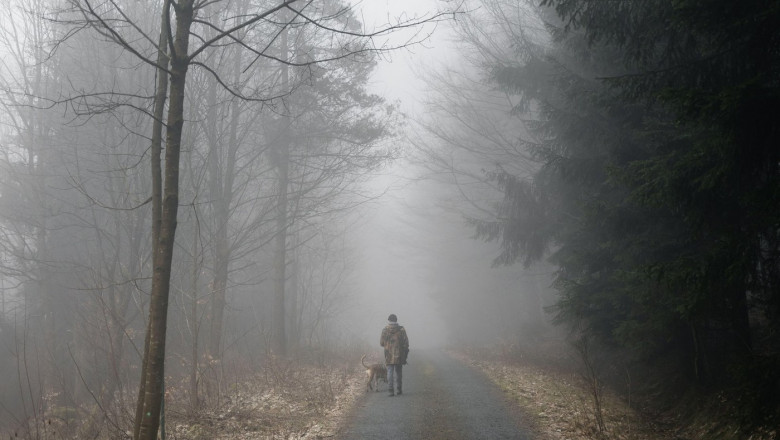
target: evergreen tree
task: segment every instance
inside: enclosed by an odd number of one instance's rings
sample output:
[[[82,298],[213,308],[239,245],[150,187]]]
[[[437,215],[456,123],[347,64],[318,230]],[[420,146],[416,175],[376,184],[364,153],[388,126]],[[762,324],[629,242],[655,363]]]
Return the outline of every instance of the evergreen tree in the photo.
[[[532,103],[516,110],[540,109],[534,143],[527,144],[543,165],[530,181],[499,171],[494,175],[506,195],[495,222],[475,222],[480,236],[501,241],[504,251],[497,262],[532,261],[548,252],[559,267],[555,282],[561,296],[556,308],[559,320],[601,337],[602,341],[619,344],[646,359],[675,359],[696,383],[723,386],[728,382],[755,391],[756,403],[769,403],[776,383],[778,306],[778,147],[778,38],[779,2],[663,1],[604,2],[580,0],[545,0],[541,5],[555,8],[557,15],[546,20],[553,38],[552,49],[537,57],[518,56],[515,65],[495,63],[490,68],[495,85],[529,98]]]

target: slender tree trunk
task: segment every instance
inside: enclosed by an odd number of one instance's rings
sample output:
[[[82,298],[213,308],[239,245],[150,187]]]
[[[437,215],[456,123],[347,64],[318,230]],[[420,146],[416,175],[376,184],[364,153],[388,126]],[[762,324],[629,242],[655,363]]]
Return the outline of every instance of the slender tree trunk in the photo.
[[[300,316],[299,307],[299,264],[298,252],[293,250],[293,257],[291,266],[290,283],[290,288],[288,294],[290,300],[289,303],[289,326],[290,328],[289,343],[294,353],[299,348],[300,342],[300,324],[302,320]],[[297,249],[298,242],[296,234],[296,238],[293,249]]]
[[[278,180],[279,187],[277,213],[277,227],[275,240],[274,271],[273,279],[274,295],[273,308],[274,312],[273,335],[273,350],[277,355],[287,355],[286,319],[285,294],[286,272],[288,216],[287,211],[288,199],[287,195],[289,164],[288,153],[285,148],[280,145],[279,149],[284,151],[279,151]]]
[[[209,176],[209,192],[215,218],[215,234],[214,269],[210,295],[210,325],[208,351],[210,359],[221,360],[221,349],[222,331],[226,301],[227,269],[226,255],[227,251],[227,207],[224,200],[223,181],[223,175],[220,165],[219,154],[221,147],[218,140],[220,137],[217,132],[217,113],[216,80],[210,80],[207,98],[208,110],[206,120],[206,130],[209,141],[209,160],[208,164]]]
[[[56,324],[59,318],[58,308],[54,299],[48,264],[49,258],[47,216],[42,214],[33,226],[34,230],[34,244],[37,262],[35,277],[40,310],[35,311],[43,317],[42,336],[44,352],[49,355],[49,361],[43,365],[43,373],[39,375],[40,396],[47,388],[52,389],[57,382],[58,366],[63,360],[59,354]],[[34,49],[34,74],[27,80],[31,82],[31,93],[26,97],[27,117],[22,119],[22,123],[26,123],[25,131],[23,135],[27,166],[30,177],[34,186],[34,195],[37,209],[44,214],[48,209],[47,184],[46,180],[48,163],[47,153],[44,149],[45,133],[41,113],[36,110],[36,101],[35,96],[41,89],[43,78],[43,60],[40,49]],[[65,394],[63,389],[59,389],[57,394],[61,404],[67,404],[61,399]],[[32,407],[34,413],[43,407],[43,399],[39,405],[34,403]]]
[[[214,214],[215,228],[214,236],[213,277],[209,285],[210,289],[209,296],[209,326],[207,346],[207,357],[210,366],[206,379],[206,393],[209,398],[217,398],[219,391],[219,378],[220,364],[222,360],[222,338],[227,285],[228,263],[227,224],[227,205],[224,200],[223,185],[223,175],[220,165],[219,155],[220,145],[218,144],[216,104],[216,81],[212,81],[209,87],[207,97],[209,108],[206,125],[209,142],[209,192]]]
[[[191,290],[192,294],[191,301],[190,331],[191,343],[191,362],[189,378],[190,410],[194,413],[199,407],[198,379],[199,353],[198,342],[199,334],[198,311],[199,275],[202,265],[200,254],[200,245],[199,241],[200,233],[200,228],[196,226],[192,248],[193,263],[192,270],[192,283]],[[199,224],[196,216],[196,224]]]
[[[154,107],[151,145],[152,211],[152,251],[156,251],[159,238],[161,211],[162,185],[161,155],[162,147],[162,134],[164,111],[168,88],[168,75],[165,69],[169,67],[168,47],[166,30],[169,28],[168,11],[170,7],[168,0],[166,0],[163,6],[161,18],[161,29],[158,42],[157,75],[156,93]],[[148,367],[151,331],[151,322],[148,321],[145,335],[143,357],[141,364],[140,384],[137,400],[133,439],[139,440],[140,436],[141,423],[143,419],[146,388],[146,378]]]
[[[279,355],[287,355],[286,318],[285,297],[288,219],[288,198],[290,127],[290,117],[289,106],[285,106],[280,122],[280,135],[277,141],[276,148],[278,193],[277,200],[277,210],[274,264],[273,287],[274,289],[272,350]],[[285,26],[280,39],[280,58],[285,61],[288,57],[288,30]],[[282,86],[285,91],[289,86],[289,67],[284,63],[282,67]]]
[[[149,320],[147,323],[144,341],[144,348],[139,389],[136,411],[134,429],[134,440],[140,440],[141,420],[143,419],[146,388],[146,377],[148,369],[148,362],[150,349],[151,327]]]
[[[186,76],[189,63],[188,52],[188,45],[193,16],[193,0],[179,2],[176,11],[176,32],[170,57],[170,97],[167,122],[164,189],[160,215],[159,234],[153,245],[153,269],[149,321],[149,345],[147,355],[146,375],[142,378],[143,400],[143,408],[140,420],[136,419],[136,424],[140,426],[138,437],[142,440],[155,440],[160,423],[160,412],[162,407],[166,335],[167,331],[167,314],[171,271],[178,206],[179,165],[182,133]]]
[[[238,132],[240,113],[239,101],[234,98],[230,108],[230,123],[226,157],[224,163],[224,170],[220,169],[218,157],[220,145],[217,144],[216,127],[216,115],[210,111],[208,116],[213,136],[211,140],[210,161],[210,187],[211,199],[215,206],[216,219],[214,275],[212,298],[212,315],[209,352],[212,358],[222,361],[222,338],[224,322],[224,309],[226,305],[228,276],[232,250],[229,241],[228,233],[230,217],[230,209],[233,198],[234,173],[237,152],[239,147]],[[233,59],[233,80],[235,84],[239,84],[242,69],[240,51],[236,50]],[[241,17],[246,13],[247,3],[236,4],[237,10],[236,16]],[[209,99],[216,108],[216,94],[210,90]],[[212,87],[216,87],[216,83],[212,83]]]

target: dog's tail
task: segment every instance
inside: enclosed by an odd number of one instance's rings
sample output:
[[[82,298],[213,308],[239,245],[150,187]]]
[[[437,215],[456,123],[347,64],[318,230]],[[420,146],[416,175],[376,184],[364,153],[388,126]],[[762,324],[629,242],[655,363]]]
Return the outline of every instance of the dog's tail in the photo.
[[[363,366],[363,367],[367,369],[369,367],[365,365],[364,360],[366,356],[365,354],[364,354],[361,359],[361,363]]]

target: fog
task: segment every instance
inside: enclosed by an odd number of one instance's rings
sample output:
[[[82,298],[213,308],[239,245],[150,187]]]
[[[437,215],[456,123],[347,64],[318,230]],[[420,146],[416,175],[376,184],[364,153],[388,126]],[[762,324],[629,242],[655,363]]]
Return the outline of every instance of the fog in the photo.
[[[407,163],[399,170],[408,176],[386,175],[373,182],[387,190],[380,198],[373,202],[355,235],[360,250],[356,281],[358,307],[350,308],[346,318],[366,341],[377,348],[378,335],[390,313],[395,313],[406,328],[416,348],[443,347],[460,343],[491,344],[516,340],[522,328],[544,323],[542,307],[538,296],[544,296],[551,281],[551,272],[540,269],[525,271],[510,267],[493,267],[491,263],[498,253],[496,245],[473,238],[473,231],[467,226],[462,213],[453,209],[452,199],[459,196],[446,184],[408,177],[415,169]]]
[[[0,46],[4,61],[0,75],[3,90],[0,249],[2,260],[0,333],[5,351],[0,372],[15,379],[4,383],[0,432],[13,427],[33,436],[41,415],[97,403],[121,431],[120,416],[137,394],[139,407],[157,415],[164,378],[187,390],[190,409],[219,404],[225,383],[256,373],[260,365],[278,357],[355,364],[361,354],[380,359],[379,333],[392,312],[408,330],[413,350],[463,345],[516,345],[520,339],[533,340],[549,328],[551,270],[492,264],[500,252],[498,243],[478,238],[466,219],[487,218],[504,195],[485,175],[498,156],[452,146],[434,128],[457,124],[458,116],[433,111],[455,83],[436,84],[441,73],[459,70],[473,77],[479,70],[456,49],[454,21],[463,5],[447,2],[397,1],[318,4],[307,14],[288,16],[269,2],[266,10],[277,19],[242,14],[251,1],[232,2],[226,9],[196,4],[198,22],[187,24],[181,9],[170,24],[191,35],[188,47],[178,40],[156,45],[162,2],[111,4],[96,10],[84,1],[14,0],[14,7],[3,10]],[[496,105],[479,109],[485,121],[508,123],[510,106],[489,97]],[[134,436],[152,436],[155,420],[133,423]],[[244,30],[220,35],[216,30],[232,19]],[[436,159],[440,151],[454,159],[449,165]],[[84,429],[96,426],[92,419],[83,419]],[[189,52],[193,58],[167,58]],[[232,44],[217,44],[229,34]],[[175,61],[189,65],[177,71]]]
[[[357,279],[359,308],[346,318],[366,341],[374,345],[389,313],[395,313],[406,328],[414,346],[423,348],[442,347],[459,343],[487,344],[513,341],[525,324],[523,310],[532,309],[532,325],[545,324],[537,296],[543,295],[551,280],[551,271],[525,272],[517,268],[493,267],[492,263],[499,251],[496,243],[487,243],[474,237],[474,230],[466,224],[465,216],[472,211],[474,200],[464,196],[452,177],[440,177],[437,173],[453,171],[442,169],[433,172],[419,161],[415,143],[435,142],[415,121],[430,121],[425,109],[436,92],[431,90],[436,81],[434,73],[456,66],[469,70],[468,63],[457,46],[451,26],[445,23],[436,27],[422,44],[387,54],[381,58],[372,78],[370,88],[391,101],[396,101],[411,120],[399,141],[406,144],[403,157],[369,183],[383,195],[371,203],[355,235],[361,255]],[[401,1],[397,2],[357,2],[366,23],[384,23],[388,18],[422,16],[436,10],[439,1]],[[471,182],[482,187],[482,198],[478,203],[485,204],[498,199],[499,193],[482,182]],[[391,40],[404,41],[420,31],[411,30],[393,35]],[[472,167],[490,166],[490,163],[471,163]],[[525,296],[535,297],[533,301],[525,301]]]
[[[155,439],[169,392],[179,414],[219,408],[241,381],[273,376],[289,365],[349,372],[363,354],[381,360],[380,333],[390,313],[397,315],[415,350],[479,348],[526,359],[542,352],[547,342],[593,347],[605,376],[622,381],[618,367],[673,385],[659,393],[673,401],[678,390],[776,390],[779,238],[777,148],[777,51],[762,44],[777,26],[746,28],[738,23],[773,22],[758,7],[746,6],[738,18],[714,1],[711,22],[665,2],[628,1],[618,12],[598,2],[482,0],[288,1],[242,0],[154,0],[95,2],[83,0],[12,0],[0,13],[0,359],[0,434],[17,430],[28,438],[40,438],[41,424],[50,416],[70,426],[70,433]],[[775,401],[755,391],[756,407]]]

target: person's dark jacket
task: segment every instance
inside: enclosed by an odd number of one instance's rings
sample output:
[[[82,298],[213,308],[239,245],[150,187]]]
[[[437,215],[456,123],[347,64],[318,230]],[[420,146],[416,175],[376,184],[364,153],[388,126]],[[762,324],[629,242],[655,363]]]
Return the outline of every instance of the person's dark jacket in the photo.
[[[384,347],[385,359],[387,365],[402,365],[407,363],[407,358],[409,350],[409,343],[407,335],[404,328],[396,323],[389,323],[383,330],[380,339],[380,346]]]

